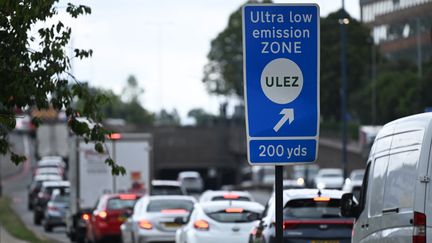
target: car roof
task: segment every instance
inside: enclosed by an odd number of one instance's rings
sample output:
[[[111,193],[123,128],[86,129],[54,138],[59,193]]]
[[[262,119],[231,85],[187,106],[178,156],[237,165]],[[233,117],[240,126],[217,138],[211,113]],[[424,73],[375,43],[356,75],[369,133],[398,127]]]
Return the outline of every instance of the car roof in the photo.
[[[60,160],[40,160],[40,162],[39,160],[37,164],[38,168],[40,166],[52,165],[56,166],[60,165],[64,167],[65,165],[64,161]]]
[[[54,187],[59,186],[64,187],[68,187],[70,186],[70,182],[68,181],[44,181],[42,184],[43,187]]]
[[[204,211],[209,212],[215,212],[223,210],[227,208],[242,208],[249,211],[252,211],[261,213],[264,209],[264,207],[260,204],[256,202],[246,201],[231,201],[225,200],[227,201],[212,201],[204,202],[199,204]]]
[[[325,169],[320,169],[318,173],[319,174],[335,173],[343,173],[342,169],[338,168],[323,168]]]
[[[63,158],[60,156],[43,156],[41,159],[41,161],[46,160],[52,160],[63,161]]]
[[[54,174],[38,174],[40,175],[36,175],[33,179],[33,181],[62,181],[62,177],[60,175]]]
[[[178,176],[179,178],[194,177],[201,177],[199,173],[200,172],[192,171],[183,171],[179,173]]]
[[[177,181],[173,180],[152,180],[151,182],[152,186],[176,186],[180,187],[181,185],[181,183]]]
[[[321,193],[321,196],[329,197],[331,198],[340,199],[344,193],[345,192],[343,192],[339,190],[330,190],[322,189],[324,190],[312,189],[286,189],[288,190],[284,190],[284,196],[290,200],[297,199],[305,199],[314,198],[318,196],[319,192]]]
[[[150,196],[149,195],[148,200],[190,200],[194,202],[196,202],[196,199],[194,197],[185,195],[153,195],[155,196]]]

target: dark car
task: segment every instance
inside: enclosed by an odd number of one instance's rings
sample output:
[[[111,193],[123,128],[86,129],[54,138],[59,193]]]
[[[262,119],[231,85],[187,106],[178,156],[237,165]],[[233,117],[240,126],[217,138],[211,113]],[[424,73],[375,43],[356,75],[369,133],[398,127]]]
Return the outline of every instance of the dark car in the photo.
[[[48,201],[51,199],[52,192],[57,189],[61,192],[59,193],[65,193],[69,191],[70,184],[69,181],[44,181],[42,184],[41,189],[36,198],[34,206],[34,211],[33,220],[36,225],[40,225],[42,220],[44,219],[44,213],[47,206]]]
[[[135,194],[130,193],[126,194],[107,194],[100,197],[92,214],[88,215],[91,217],[87,221],[86,230],[87,228],[86,241],[89,242],[97,242],[101,241],[105,239],[113,239],[120,240],[121,236],[120,225],[124,223],[127,218],[126,214],[134,207],[136,201],[140,198],[141,194]]]
[[[299,189],[290,189],[284,191],[283,200],[284,209],[283,210],[283,243],[350,243],[353,224],[353,219],[341,216],[340,209],[340,200],[342,196],[342,192],[337,190]],[[252,231],[249,238],[249,243],[275,243],[275,206],[274,197],[272,197],[266,207],[266,210],[263,217],[258,224]]]
[[[39,175],[34,177],[31,183],[28,187],[28,198],[27,202],[29,211],[30,210],[34,210],[33,209],[35,202],[35,201],[44,181],[61,181],[63,177],[56,175]]]
[[[66,212],[69,207],[69,193],[64,191],[63,192],[57,189],[53,192],[50,202],[49,200],[45,209],[43,225],[46,232],[51,232],[54,227],[61,226],[65,226],[66,224],[65,220]]]

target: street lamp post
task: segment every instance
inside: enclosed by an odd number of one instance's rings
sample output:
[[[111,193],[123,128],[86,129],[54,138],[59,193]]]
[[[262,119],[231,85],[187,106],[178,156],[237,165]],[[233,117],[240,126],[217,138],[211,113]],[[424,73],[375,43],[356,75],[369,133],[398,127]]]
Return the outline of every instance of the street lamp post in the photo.
[[[341,89],[340,93],[341,97],[341,109],[342,131],[342,166],[345,179],[347,176],[347,100],[346,102],[347,96],[347,78],[346,55],[346,32],[345,25],[349,23],[349,21],[346,17],[345,12],[345,0],[342,0],[342,4],[341,17],[339,22],[340,24],[340,37],[341,49],[340,53],[341,65]]]

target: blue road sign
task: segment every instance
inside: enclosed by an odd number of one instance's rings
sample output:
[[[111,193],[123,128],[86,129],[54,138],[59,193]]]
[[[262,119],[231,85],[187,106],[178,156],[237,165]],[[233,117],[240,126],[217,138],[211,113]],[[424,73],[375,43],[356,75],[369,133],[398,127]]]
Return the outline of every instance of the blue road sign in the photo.
[[[251,164],[272,164],[277,165],[291,163],[301,163],[312,162],[316,160],[318,152],[319,122],[319,42],[320,38],[319,27],[319,6],[314,4],[248,4],[243,7],[243,42],[244,64],[244,88],[245,94],[248,159]]]

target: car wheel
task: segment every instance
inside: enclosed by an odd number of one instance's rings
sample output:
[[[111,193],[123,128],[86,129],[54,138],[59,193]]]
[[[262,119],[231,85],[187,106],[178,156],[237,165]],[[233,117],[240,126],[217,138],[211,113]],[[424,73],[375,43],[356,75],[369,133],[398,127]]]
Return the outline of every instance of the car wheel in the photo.
[[[47,232],[52,232],[53,229],[52,226],[48,225],[50,224],[45,223],[44,226],[44,231]]]
[[[36,225],[40,225],[41,223],[41,218],[37,212],[34,212],[33,219],[34,224]]]

